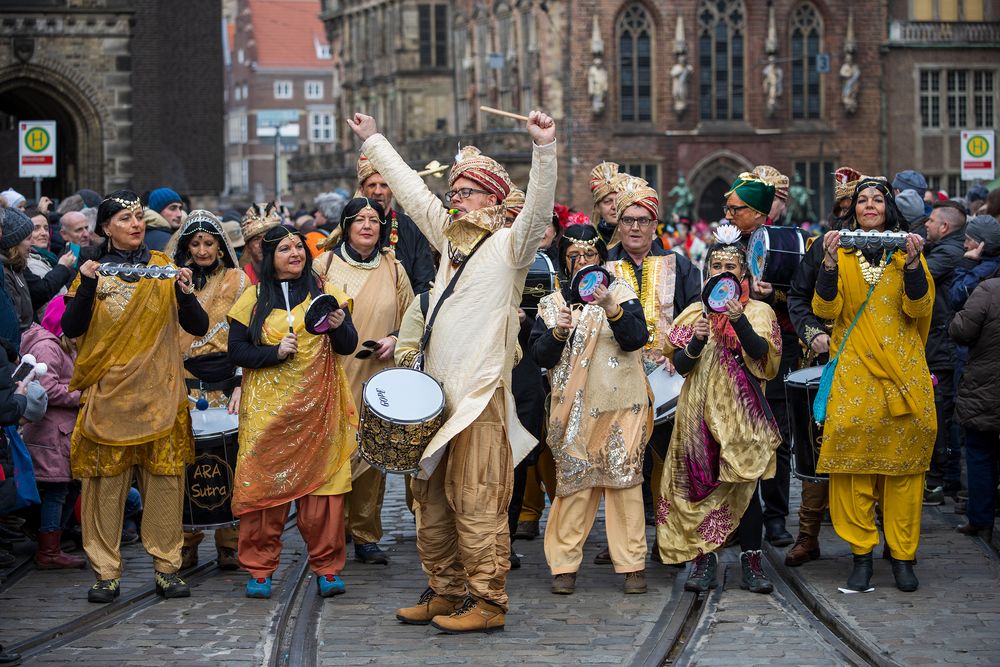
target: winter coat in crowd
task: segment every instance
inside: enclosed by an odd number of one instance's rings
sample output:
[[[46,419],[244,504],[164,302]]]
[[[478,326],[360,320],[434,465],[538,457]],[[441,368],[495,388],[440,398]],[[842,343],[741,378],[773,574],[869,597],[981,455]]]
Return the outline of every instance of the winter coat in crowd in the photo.
[[[964,257],[964,228],[954,231],[935,243],[929,244],[924,253],[928,268],[934,280],[936,293],[926,348],[926,359],[930,371],[952,371],[955,367],[957,359],[955,349],[955,344],[948,335],[948,326],[954,312],[949,304],[946,294],[956,268]]]
[[[70,439],[77,417],[80,401],[80,391],[69,391],[68,387],[73,371],[74,355],[68,354],[61,347],[59,338],[38,324],[33,324],[22,336],[22,353],[32,353],[37,361],[47,364],[48,372],[37,378],[48,394],[48,408],[43,419],[37,423],[27,423],[22,428],[22,436],[30,451],[35,468],[36,480],[44,482],[66,482],[72,479],[70,468]]]
[[[1000,271],[995,276],[982,282],[967,299],[964,309],[956,313],[949,327],[950,336],[959,344],[969,346],[970,356],[961,379],[956,400],[955,419],[960,425],[982,431],[1000,431],[1000,343]]]

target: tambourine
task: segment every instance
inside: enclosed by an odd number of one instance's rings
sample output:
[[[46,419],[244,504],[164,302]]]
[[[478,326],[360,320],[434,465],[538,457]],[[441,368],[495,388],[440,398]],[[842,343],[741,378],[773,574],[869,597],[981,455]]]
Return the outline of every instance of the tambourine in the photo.
[[[175,279],[179,272],[177,267],[170,265],[148,265],[121,263],[102,263],[97,267],[97,272],[106,276],[123,276],[156,279]]]
[[[322,294],[314,299],[309,306],[304,317],[304,324],[307,331],[312,334],[319,335],[327,332],[330,328],[327,318],[333,312],[340,308],[340,306],[336,298],[328,294]]]
[[[710,312],[721,313],[726,312],[725,304],[732,299],[739,299],[742,293],[742,288],[739,278],[730,272],[725,272],[709,278],[702,292],[702,299],[705,306]]]
[[[571,282],[571,292],[574,303],[581,303],[588,304],[594,301],[594,294],[600,284],[608,288],[613,280],[611,274],[600,265],[591,265],[583,268],[576,272]]]

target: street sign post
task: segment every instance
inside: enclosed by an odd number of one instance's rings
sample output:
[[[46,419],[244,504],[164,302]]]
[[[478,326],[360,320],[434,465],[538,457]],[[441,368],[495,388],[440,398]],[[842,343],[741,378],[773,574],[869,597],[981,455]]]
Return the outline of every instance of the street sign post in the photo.
[[[962,181],[980,180],[989,181],[994,179],[996,174],[995,153],[995,130],[962,130],[961,135],[961,177]]]
[[[19,178],[32,178],[35,182],[35,200],[41,199],[41,178],[56,178],[56,121],[19,121],[18,155],[19,173]]]

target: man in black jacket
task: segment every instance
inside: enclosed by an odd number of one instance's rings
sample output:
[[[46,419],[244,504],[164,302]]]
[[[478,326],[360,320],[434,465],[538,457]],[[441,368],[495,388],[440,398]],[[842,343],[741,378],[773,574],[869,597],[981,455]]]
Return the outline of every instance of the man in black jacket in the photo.
[[[409,277],[414,293],[419,294],[429,290],[434,279],[436,270],[429,244],[414,222],[404,213],[392,208],[393,194],[387,183],[365,156],[360,155],[357,166],[359,188],[362,195],[379,203],[387,213],[387,222],[382,231],[383,246],[392,248]]]
[[[955,497],[960,489],[961,462],[960,433],[951,433],[956,389],[958,380],[954,370],[957,362],[955,344],[948,334],[948,326],[954,313],[945,296],[954,271],[963,259],[966,215],[960,205],[950,201],[936,203],[926,224],[927,240],[925,258],[935,285],[935,299],[926,349],[926,357],[929,369],[938,379],[934,391],[938,425],[938,431],[929,471],[926,476],[924,505],[942,505],[946,494]]]

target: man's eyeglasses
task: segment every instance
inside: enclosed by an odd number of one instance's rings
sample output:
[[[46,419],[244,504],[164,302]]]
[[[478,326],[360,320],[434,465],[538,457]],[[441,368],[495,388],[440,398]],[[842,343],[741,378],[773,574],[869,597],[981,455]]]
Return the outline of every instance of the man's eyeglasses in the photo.
[[[627,228],[631,228],[637,226],[641,228],[646,228],[657,221],[648,217],[635,218],[633,217],[624,217],[619,220],[619,224]]]
[[[462,188],[458,190],[449,191],[445,193],[445,199],[446,203],[452,203],[453,200],[459,199],[464,200],[470,197],[474,193],[485,194],[487,195],[491,193],[480,189],[468,188]]]
[[[723,208],[724,215],[732,214],[734,215],[741,210],[751,208],[747,205],[733,206],[728,205],[724,205]]]
[[[566,254],[566,258],[572,263],[574,263],[582,258],[584,258],[588,260],[592,260],[598,257],[599,253],[596,251],[587,251],[581,254],[577,253]]]

